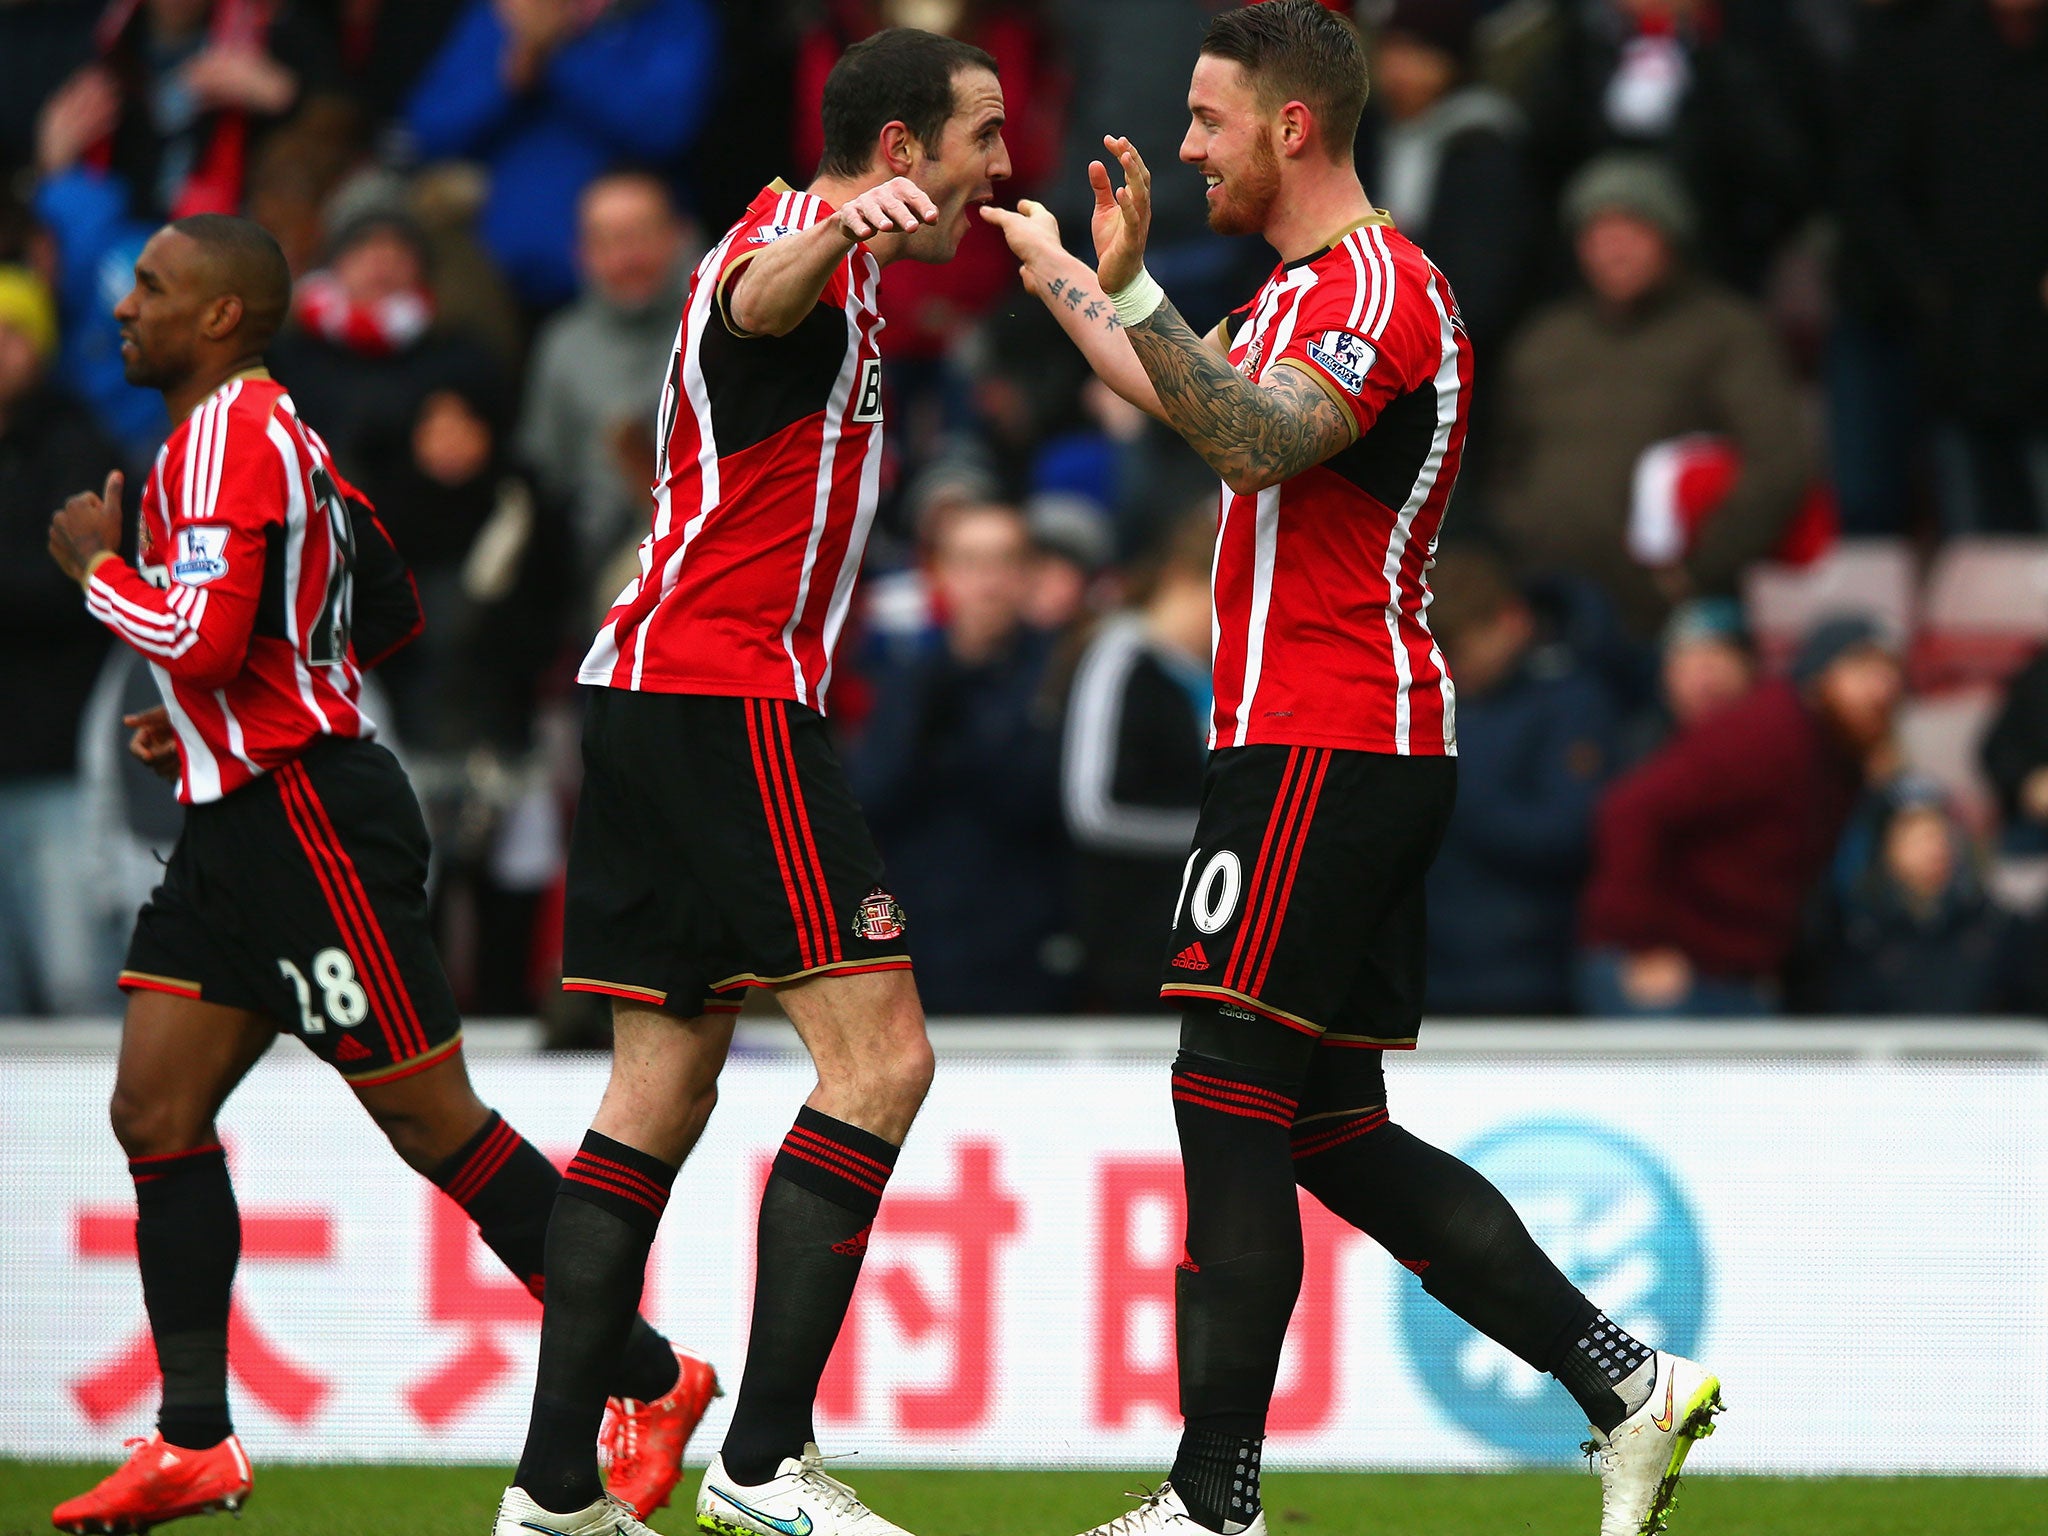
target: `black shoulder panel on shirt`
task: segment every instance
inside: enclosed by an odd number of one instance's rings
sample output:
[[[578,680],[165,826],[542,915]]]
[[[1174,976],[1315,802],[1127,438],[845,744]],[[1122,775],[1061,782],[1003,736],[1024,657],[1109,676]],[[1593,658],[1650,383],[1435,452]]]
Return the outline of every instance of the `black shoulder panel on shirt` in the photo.
[[[845,358],[849,338],[846,311],[839,306],[819,303],[785,336],[736,337],[715,314],[704,327],[700,344],[700,362],[710,404],[719,455],[726,456],[766,440],[793,423],[825,409]]]
[[[286,526],[281,523],[269,523],[263,531],[266,546],[263,578],[252,633],[268,637],[285,638],[288,632],[285,622]]]
[[[1437,425],[1438,401],[1433,381],[1389,401],[1369,430],[1345,449],[1326,461],[1326,466],[1398,514],[1409,497],[1429,455]]]

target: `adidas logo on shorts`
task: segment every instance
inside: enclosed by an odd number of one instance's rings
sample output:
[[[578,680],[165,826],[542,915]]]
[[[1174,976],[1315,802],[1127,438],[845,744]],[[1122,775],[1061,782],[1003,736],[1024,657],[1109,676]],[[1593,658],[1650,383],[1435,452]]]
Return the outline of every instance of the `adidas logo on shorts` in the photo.
[[[1171,962],[1172,967],[1189,970],[1205,970],[1210,968],[1211,963],[1200,941],[1196,941],[1177,954]]]

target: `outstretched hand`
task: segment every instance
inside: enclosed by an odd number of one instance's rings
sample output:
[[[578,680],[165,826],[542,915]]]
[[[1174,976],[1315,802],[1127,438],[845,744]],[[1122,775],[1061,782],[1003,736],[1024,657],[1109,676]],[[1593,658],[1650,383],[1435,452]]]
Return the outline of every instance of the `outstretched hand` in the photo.
[[[1022,199],[1015,212],[991,205],[979,210],[983,219],[998,229],[1021,266],[1020,276],[1027,290],[1035,296],[1043,296],[1046,264],[1054,257],[1063,254],[1058,222],[1049,209],[1030,199]]]
[[[889,232],[913,232],[921,226],[937,222],[938,211],[931,198],[914,181],[904,177],[896,177],[851,199],[837,210],[836,217],[841,229],[851,241],[858,242]]]
[[[1125,184],[1114,187],[1108,170],[1100,160],[1089,164],[1089,178],[1096,198],[1090,225],[1098,258],[1097,276],[1105,293],[1114,295],[1135,280],[1143,266],[1150,219],[1150,175],[1140,155],[1128,138],[1105,136],[1103,143],[1120,164]]]
[[[95,558],[103,552],[118,553],[121,533],[123,474],[117,470],[110,473],[101,493],[81,492],[71,496],[51,520],[47,545],[52,558],[71,581],[83,582]]]

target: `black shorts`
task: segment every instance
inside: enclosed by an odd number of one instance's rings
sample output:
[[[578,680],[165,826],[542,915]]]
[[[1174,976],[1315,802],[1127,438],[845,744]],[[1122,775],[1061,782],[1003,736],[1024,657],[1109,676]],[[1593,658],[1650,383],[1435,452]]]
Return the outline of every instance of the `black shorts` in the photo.
[[[682,1016],[738,1010],[743,991],[815,976],[910,968],[903,909],[887,890],[882,862],[817,712],[788,701],[599,688],[590,691],[584,735],[584,776],[570,846],[564,936],[564,988],[644,1002]]]
[[[139,913],[120,980],[123,988],[157,991],[258,1012],[295,1035],[357,1086],[395,1080],[426,1068],[459,1048],[460,1017],[431,935],[426,902],[429,839],[411,785],[392,753],[373,742],[331,738],[216,802],[191,806],[161,883]]]
[[[1251,1012],[1339,1047],[1395,1050],[1414,1046],[1422,1014],[1426,965],[1424,878],[1443,836],[1455,797],[1456,759],[1273,745],[1219,749],[1209,759],[1195,839],[1177,901],[1161,996],[1172,999],[1200,999]]]

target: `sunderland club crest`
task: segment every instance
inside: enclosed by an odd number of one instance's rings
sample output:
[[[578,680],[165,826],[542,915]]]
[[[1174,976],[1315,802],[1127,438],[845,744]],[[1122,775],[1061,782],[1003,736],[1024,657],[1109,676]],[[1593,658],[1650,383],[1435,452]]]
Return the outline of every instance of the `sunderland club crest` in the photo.
[[[854,913],[852,928],[857,937],[870,942],[882,942],[897,939],[903,935],[906,925],[906,915],[900,902],[884,889],[878,886],[859,902]]]

